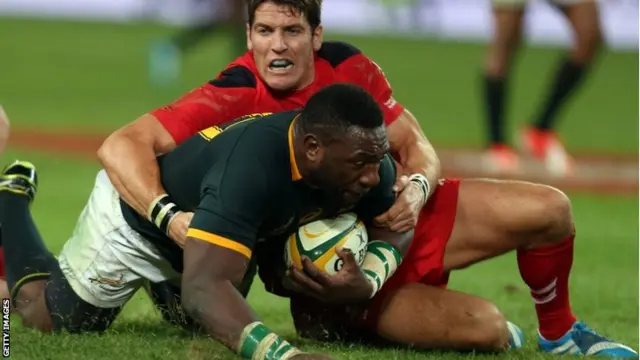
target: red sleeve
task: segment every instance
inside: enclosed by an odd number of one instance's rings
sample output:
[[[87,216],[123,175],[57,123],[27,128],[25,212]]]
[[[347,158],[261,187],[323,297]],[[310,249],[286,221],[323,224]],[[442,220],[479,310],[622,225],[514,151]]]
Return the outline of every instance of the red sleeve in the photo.
[[[224,124],[244,115],[251,110],[255,93],[255,79],[248,69],[238,67],[228,69],[223,72],[215,79],[204,85],[190,91],[174,102],[151,112],[160,122],[171,135],[176,143],[179,144],[199,131],[211,126]]]
[[[362,53],[358,53],[345,60],[342,64],[338,65],[337,70],[345,73],[350,81],[371,93],[378,102],[383,111],[386,125],[392,124],[405,109],[393,98],[392,89],[383,71],[377,64]]]

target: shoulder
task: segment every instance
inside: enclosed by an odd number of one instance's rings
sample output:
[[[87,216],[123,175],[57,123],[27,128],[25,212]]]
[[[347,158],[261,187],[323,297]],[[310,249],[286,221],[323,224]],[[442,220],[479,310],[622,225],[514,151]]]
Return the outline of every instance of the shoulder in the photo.
[[[348,43],[335,41],[336,42],[325,42],[322,47],[318,52],[318,57],[329,63],[343,81],[352,82],[357,84],[369,90],[375,84],[379,83],[381,78],[386,78],[381,68],[371,59],[360,50],[354,46]]]
[[[212,80],[208,83],[217,87],[229,88],[236,87],[243,87],[256,88],[258,81],[258,77],[256,73],[254,61],[250,52],[246,52],[246,53],[234,60],[221,72]]]
[[[337,67],[343,63],[348,60],[356,57],[362,53],[358,48],[348,43],[339,41],[325,41],[322,45],[317,54],[320,58],[326,60],[333,68]]]
[[[224,70],[214,79],[208,82],[209,84],[219,88],[238,88],[242,87],[247,88],[255,88],[257,84],[257,77],[248,67],[241,65],[233,65]]]
[[[397,175],[397,170],[395,161],[388,152],[383,159],[380,165],[379,172],[380,180],[380,184],[384,188],[392,186],[395,182]]]
[[[286,153],[286,149],[288,145],[288,130],[293,118],[297,115],[297,112],[284,112],[271,114],[267,113],[246,115],[220,128],[221,133],[215,138],[219,138],[220,144],[228,148],[234,158],[251,158],[251,161],[247,160],[248,163],[254,163],[258,162],[263,163],[267,166],[271,166]]]

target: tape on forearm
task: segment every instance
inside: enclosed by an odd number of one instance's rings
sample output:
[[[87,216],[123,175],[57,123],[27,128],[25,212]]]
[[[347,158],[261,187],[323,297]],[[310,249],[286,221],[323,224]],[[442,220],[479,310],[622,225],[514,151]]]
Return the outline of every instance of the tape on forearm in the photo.
[[[377,240],[369,242],[366,254],[363,262],[362,269],[366,276],[373,286],[373,291],[371,295],[371,298],[381,289],[383,285],[393,274],[401,263],[402,261],[402,256],[396,248],[387,242]]]
[[[410,175],[409,180],[419,186],[423,192],[423,203],[426,203],[430,193],[430,186],[427,178],[423,175],[418,173],[413,173],[415,174]]]
[[[256,321],[246,326],[243,331],[236,350],[241,357],[245,359],[256,360],[286,360],[290,359],[294,356],[302,353],[301,351],[271,331],[260,321]]]
[[[172,202],[168,194],[163,194],[154,199],[149,206],[147,213],[149,220],[157,227],[166,234],[168,234],[169,225],[179,211],[178,206]]]

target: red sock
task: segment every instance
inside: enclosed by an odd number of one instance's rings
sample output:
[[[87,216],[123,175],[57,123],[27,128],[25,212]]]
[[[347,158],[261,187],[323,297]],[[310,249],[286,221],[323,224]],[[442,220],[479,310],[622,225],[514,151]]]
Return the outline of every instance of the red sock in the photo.
[[[4,252],[2,247],[0,247],[0,278],[5,278],[5,267],[4,256]]]
[[[573,247],[575,232],[573,234],[561,242],[553,245],[536,249],[517,252],[517,261],[522,278],[531,290],[531,295],[535,303],[535,307],[538,318],[540,334],[547,340],[556,340],[561,337],[569,330],[576,320],[572,313],[569,298],[568,282],[573,260]]]

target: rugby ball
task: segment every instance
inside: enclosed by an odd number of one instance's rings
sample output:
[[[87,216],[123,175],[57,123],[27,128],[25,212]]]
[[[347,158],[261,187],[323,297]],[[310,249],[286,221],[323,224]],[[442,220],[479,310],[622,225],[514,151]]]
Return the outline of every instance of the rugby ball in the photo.
[[[353,253],[358,265],[362,265],[368,242],[368,235],[364,223],[358,219],[357,215],[353,213],[346,213],[333,218],[324,219],[312,222],[299,227],[297,231],[289,236],[285,249],[285,261],[288,266],[292,265],[302,270],[301,256],[306,256],[322,271],[330,275],[335,275],[342,267],[343,261],[336,255],[335,247],[350,249]]]

